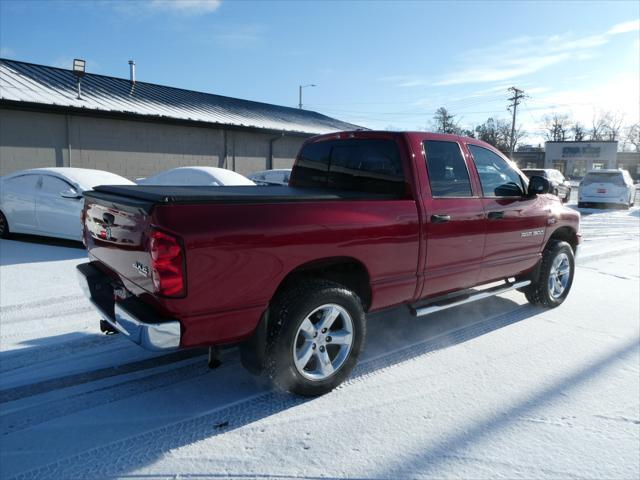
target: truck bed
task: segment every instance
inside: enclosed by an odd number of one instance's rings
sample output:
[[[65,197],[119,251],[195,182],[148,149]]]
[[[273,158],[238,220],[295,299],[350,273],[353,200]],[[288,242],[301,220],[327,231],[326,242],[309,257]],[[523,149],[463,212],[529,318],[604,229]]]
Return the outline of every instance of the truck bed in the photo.
[[[109,201],[117,198],[126,198],[139,201],[146,204],[187,204],[220,203],[282,203],[338,200],[381,200],[398,198],[398,195],[341,190],[326,188],[296,188],[285,186],[270,186],[266,187],[254,186],[158,186],[136,185],[103,185],[85,193],[85,197]]]

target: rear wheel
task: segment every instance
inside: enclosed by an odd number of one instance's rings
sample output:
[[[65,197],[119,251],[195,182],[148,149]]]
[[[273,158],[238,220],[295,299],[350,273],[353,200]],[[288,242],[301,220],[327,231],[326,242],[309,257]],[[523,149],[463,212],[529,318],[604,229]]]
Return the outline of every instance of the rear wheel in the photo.
[[[524,290],[525,296],[530,303],[543,306],[549,308],[553,308],[561,304],[566,298],[571,288],[575,271],[575,262],[573,250],[567,242],[561,241],[551,241],[544,251],[538,278]]]
[[[270,331],[267,343],[267,373],[275,384],[283,389],[300,395],[313,396],[327,393],[345,380],[355,365],[362,348],[365,334],[364,311],[360,300],[356,294],[339,284],[323,280],[303,280],[298,285],[287,290],[275,301],[271,311],[272,316],[276,321]]]
[[[10,232],[9,229],[9,225],[7,220],[4,214],[0,210],[0,238],[6,238],[8,237]]]

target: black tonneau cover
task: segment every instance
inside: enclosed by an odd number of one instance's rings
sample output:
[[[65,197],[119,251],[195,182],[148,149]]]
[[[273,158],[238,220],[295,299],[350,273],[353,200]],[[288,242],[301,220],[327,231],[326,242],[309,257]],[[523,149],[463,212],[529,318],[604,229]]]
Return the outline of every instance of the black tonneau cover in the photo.
[[[149,204],[189,204],[212,203],[282,203],[333,200],[379,200],[401,198],[396,195],[331,189],[327,188],[296,188],[285,186],[161,186],[139,185],[105,185],[96,187],[91,191],[85,192],[85,197],[107,200],[113,200],[114,196],[137,200]]]

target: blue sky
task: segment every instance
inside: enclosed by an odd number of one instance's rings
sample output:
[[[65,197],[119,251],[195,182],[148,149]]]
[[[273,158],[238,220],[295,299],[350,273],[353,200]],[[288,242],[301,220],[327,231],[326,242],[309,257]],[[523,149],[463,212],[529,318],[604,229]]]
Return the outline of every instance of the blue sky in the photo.
[[[128,59],[136,60],[138,80],[296,107],[299,84],[315,83],[319,86],[303,90],[305,107],[371,128],[426,129],[437,107],[446,105],[466,127],[493,118],[508,118],[506,89],[513,84],[530,95],[521,107],[519,121],[533,142],[540,140],[540,117],[552,112],[567,113],[587,124],[598,111],[612,111],[624,116],[627,124],[638,122],[640,63],[640,2],[450,2],[354,1],[299,2],[188,0],[108,1],[28,1],[0,0],[0,52],[2,57],[70,68],[73,57],[87,58],[89,72],[128,77]]]

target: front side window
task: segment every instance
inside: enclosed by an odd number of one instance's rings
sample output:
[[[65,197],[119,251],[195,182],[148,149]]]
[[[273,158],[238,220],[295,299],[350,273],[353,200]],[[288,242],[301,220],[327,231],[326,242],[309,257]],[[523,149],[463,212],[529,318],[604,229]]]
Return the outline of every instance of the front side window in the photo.
[[[8,179],[4,185],[15,191],[22,193],[29,191],[35,191],[36,187],[39,185],[40,175],[27,174]]]
[[[484,197],[499,197],[522,196],[524,192],[522,180],[518,173],[509,163],[499,156],[488,149],[474,145],[468,145],[473,156],[480,180]]]
[[[442,141],[425,141],[423,144],[426,157],[427,168],[432,195],[434,198],[441,197],[472,197],[472,192],[469,176],[466,165],[459,146],[456,142]]]

